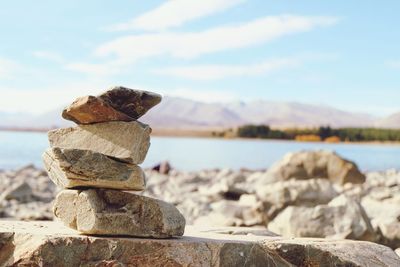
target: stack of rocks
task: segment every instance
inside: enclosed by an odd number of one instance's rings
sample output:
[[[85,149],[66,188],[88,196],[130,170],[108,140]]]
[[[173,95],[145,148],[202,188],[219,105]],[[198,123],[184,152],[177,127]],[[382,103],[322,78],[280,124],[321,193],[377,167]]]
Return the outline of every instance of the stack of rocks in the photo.
[[[53,209],[55,216],[68,226],[84,234],[109,235],[121,235],[143,237],[163,238],[183,235],[186,220],[174,206],[163,201],[123,191],[139,191],[145,189],[145,176],[143,170],[137,165],[143,162],[149,149],[151,128],[136,120],[161,101],[161,96],[151,92],[135,90],[122,87],[115,87],[98,96],[87,96],[79,98],[63,111],[63,118],[73,121],[79,126],[53,130],[48,133],[51,148],[44,153],[43,158],[46,169],[52,181],[64,189],[57,195]]]

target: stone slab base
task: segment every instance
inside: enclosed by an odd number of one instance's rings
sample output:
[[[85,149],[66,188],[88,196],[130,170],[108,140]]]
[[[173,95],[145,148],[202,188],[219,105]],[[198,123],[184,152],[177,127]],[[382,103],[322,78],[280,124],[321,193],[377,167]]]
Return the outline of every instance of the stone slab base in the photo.
[[[0,221],[0,266],[128,266],[281,266],[400,266],[400,259],[391,249],[384,246],[368,242],[341,240],[309,239],[290,239],[279,237],[266,230],[250,228],[209,228],[187,227],[183,238],[179,238],[162,240],[142,238],[83,236],[57,222],[36,222]]]

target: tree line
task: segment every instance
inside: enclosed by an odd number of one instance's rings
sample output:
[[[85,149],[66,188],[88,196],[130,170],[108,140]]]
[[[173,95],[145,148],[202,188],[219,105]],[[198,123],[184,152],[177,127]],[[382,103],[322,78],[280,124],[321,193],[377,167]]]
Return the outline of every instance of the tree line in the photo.
[[[258,138],[265,139],[305,140],[312,140],[316,141],[321,140],[332,140],[356,142],[369,141],[400,141],[400,129],[361,128],[338,128],[324,127],[305,129],[301,129],[295,128],[282,130],[272,129],[267,125],[245,125],[235,129],[231,129],[218,133],[214,133],[215,136],[226,137]]]

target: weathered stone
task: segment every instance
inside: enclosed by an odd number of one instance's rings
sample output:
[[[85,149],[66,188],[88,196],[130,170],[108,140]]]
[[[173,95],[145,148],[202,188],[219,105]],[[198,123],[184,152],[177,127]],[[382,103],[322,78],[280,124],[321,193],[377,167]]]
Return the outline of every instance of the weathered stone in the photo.
[[[287,261],[292,266],[310,267],[319,266],[339,266],[358,267],[362,266],[385,267],[398,266],[400,259],[395,253],[386,247],[368,242],[364,242],[347,240],[338,240],[298,239],[284,239],[280,240],[268,241],[264,242],[264,247],[270,251],[276,253]]]
[[[88,125],[81,125],[76,127],[72,127],[53,130],[48,132],[49,141],[52,147],[58,147],[68,149],[76,149],[89,150],[103,154],[129,163],[138,164],[142,163],[144,160],[150,145],[150,138],[151,128],[147,125],[137,122],[107,122]]]
[[[281,181],[266,185],[259,185],[256,191],[258,197],[264,204],[266,211],[267,218],[270,220],[274,218],[277,214],[289,205],[300,206],[315,206],[319,204],[326,204],[338,195],[332,184],[329,180],[323,179],[295,180],[294,179],[286,181]]]
[[[127,115],[135,120],[139,118],[145,114],[149,110],[153,107],[161,102],[162,96],[158,94],[152,92],[140,90],[132,89],[120,86],[116,86],[97,96],[115,109]]]
[[[136,120],[129,116],[115,109],[110,105],[101,99],[94,96],[85,96],[78,98],[70,105],[63,110],[62,115],[63,118],[74,122],[78,124],[89,124],[102,122],[115,121],[131,121]]]
[[[318,239],[288,239],[272,236],[244,235],[235,235],[216,233],[206,229],[199,229],[188,226],[185,237],[177,239],[155,239],[82,236],[56,222],[24,222],[0,221],[0,266],[60,266],[64,267],[75,266],[209,266],[217,267],[222,266],[232,267],[241,266],[249,267],[268,266],[275,267],[320,266],[400,266],[400,258],[389,248],[368,242],[350,241],[337,241]],[[236,231],[231,228],[223,232]]]
[[[99,153],[88,150],[53,148],[47,150],[43,155],[43,159],[45,167],[52,181],[62,188],[89,187],[104,188],[127,190],[144,190],[145,186],[145,175],[141,168],[137,165],[121,162]]]
[[[370,241],[376,241],[377,237],[367,216],[361,205],[356,201],[342,195],[330,201],[327,205],[319,205],[315,207],[303,207],[289,206],[276,217],[268,226],[270,230],[286,237],[322,237],[338,239],[352,239]]]
[[[183,235],[185,224],[185,219],[177,209],[172,205],[160,200],[115,190],[90,189],[81,191],[75,190],[64,190],[59,193],[54,204],[54,214],[68,226],[85,234],[114,235],[126,235],[130,236],[164,238]]]
[[[3,191],[0,195],[0,203],[5,200],[13,200],[13,199],[23,203],[35,200],[32,189],[27,182],[23,181],[14,184],[9,188]]]
[[[325,178],[339,184],[352,183],[359,184],[365,182],[365,176],[359,170],[356,164],[352,162],[342,158],[333,152],[320,150],[322,151],[304,151],[293,153],[289,153],[280,161],[274,164],[265,174],[259,182],[264,183],[262,182],[269,183],[275,181],[293,179]]]

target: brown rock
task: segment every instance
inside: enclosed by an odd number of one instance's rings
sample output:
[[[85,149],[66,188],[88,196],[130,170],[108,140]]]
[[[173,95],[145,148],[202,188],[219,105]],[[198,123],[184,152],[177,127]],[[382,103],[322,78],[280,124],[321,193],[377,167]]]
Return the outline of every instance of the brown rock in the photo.
[[[124,190],[145,190],[145,176],[143,171],[138,165],[121,162],[99,153],[88,150],[70,149],[53,148],[47,150],[43,155],[43,161],[50,178],[54,183],[63,188],[89,187],[117,189]]]
[[[88,124],[101,122],[116,121],[133,121],[134,119],[127,115],[115,109],[110,105],[101,99],[94,96],[85,96],[76,99],[73,103],[64,109],[61,116],[65,119],[73,121],[78,124]]]
[[[172,205],[157,199],[146,197],[115,190],[90,189],[81,191],[75,190],[64,190],[59,193],[54,204],[54,214],[68,226],[85,234],[114,235],[127,235],[131,236],[163,238],[183,235],[185,224],[185,219],[177,209]]]
[[[59,129],[49,131],[48,136],[51,147],[58,147],[66,149],[74,149],[89,150],[130,163],[137,164],[141,164],[144,160],[150,145],[150,135],[151,129],[148,125],[133,121],[131,122],[106,122]]]
[[[102,122],[117,121],[132,121],[136,120],[145,114],[149,110],[156,105],[161,102],[161,95],[146,91],[131,89],[123,87],[114,87],[98,96],[86,96],[78,98],[70,105],[64,109],[62,115],[64,119],[70,120],[75,122],[78,124],[90,124]]]
[[[198,266],[228,267],[243,266],[266,266],[277,267],[310,266],[400,266],[400,258],[389,248],[368,242],[344,241],[336,241],[320,239],[285,239],[276,237],[249,235],[231,235],[211,233],[209,231],[188,227],[186,236],[178,239],[161,240],[157,239],[82,236],[56,222],[24,222],[0,221],[0,266],[58,266],[62,267],[77,266]]]
[[[162,98],[161,95],[152,92],[133,89],[125,88],[127,87],[118,86],[112,88],[101,94],[98,97],[111,106],[115,109],[127,115],[135,120],[139,118],[145,114],[149,110],[156,105],[160,103]]]

